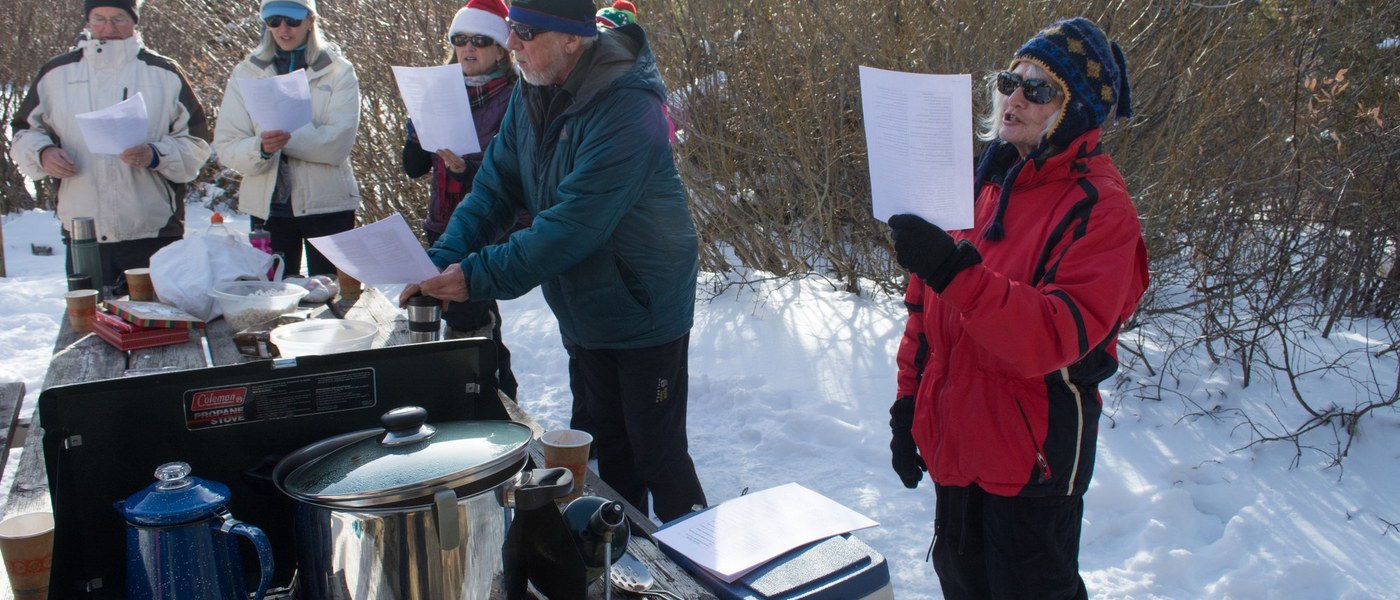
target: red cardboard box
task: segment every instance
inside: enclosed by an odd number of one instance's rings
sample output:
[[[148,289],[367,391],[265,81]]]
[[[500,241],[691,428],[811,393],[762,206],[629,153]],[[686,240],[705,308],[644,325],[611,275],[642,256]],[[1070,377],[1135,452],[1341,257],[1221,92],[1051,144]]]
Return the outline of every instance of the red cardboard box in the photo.
[[[190,329],[150,328],[142,327],[125,321],[119,317],[105,312],[98,312],[93,322],[93,332],[116,348],[123,351],[189,342],[190,336]]]
[[[205,329],[205,322],[173,306],[157,302],[118,300],[109,300],[107,304],[107,310],[128,322],[144,328],[187,329]]]

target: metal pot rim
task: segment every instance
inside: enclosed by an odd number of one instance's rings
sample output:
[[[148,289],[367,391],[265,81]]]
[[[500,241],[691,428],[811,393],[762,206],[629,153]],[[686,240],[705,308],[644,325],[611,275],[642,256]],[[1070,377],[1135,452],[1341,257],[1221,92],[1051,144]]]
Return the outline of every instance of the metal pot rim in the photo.
[[[308,445],[284,457],[274,468],[273,479],[277,488],[293,499],[331,509],[348,508],[383,508],[387,509],[431,505],[436,490],[453,489],[459,498],[468,497],[492,489],[518,475],[525,467],[528,459],[529,443],[525,444],[496,458],[443,476],[394,487],[352,494],[312,495],[291,491],[285,484],[286,480],[300,469],[311,465],[339,449],[382,434],[385,429],[375,428],[335,436]],[[509,422],[516,426],[528,429],[524,424]]]

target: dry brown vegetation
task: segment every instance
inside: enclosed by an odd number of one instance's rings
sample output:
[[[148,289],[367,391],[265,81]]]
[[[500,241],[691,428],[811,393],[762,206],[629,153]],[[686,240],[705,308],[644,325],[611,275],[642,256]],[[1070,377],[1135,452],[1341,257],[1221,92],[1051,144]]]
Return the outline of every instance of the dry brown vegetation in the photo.
[[[1342,319],[1376,315],[1392,328],[1400,303],[1400,267],[1394,257],[1400,238],[1400,134],[1400,47],[1380,48],[1382,40],[1400,37],[1400,3],[1389,1],[1224,0],[1203,2],[1102,1],[886,0],[855,2],[804,0],[638,0],[639,8],[670,88],[686,99],[671,108],[685,130],[676,154],[701,232],[703,269],[718,272],[756,270],[781,276],[818,272],[853,292],[870,283],[897,290],[903,275],[889,257],[886,227],[871,218],[857,70],[859,65],[920,72],[985,74],[1003,68],[1021,42],[1057,17],[1083,15],[1102,25],[1127,50],[1137,118],[1108,129],[1105,141],[1135,195],[1149,243],[1156,282],[1140,316],[1199,315],[1199,327],[1175,343],[1205,345],[1221,361],[1238,361],[1247,383],[1255,367],[1293,375],[1291,363],[1259,355],[1271,338],[1289,348],[1293,322],[1329,332]],[[441,36],[459,2],[319,0],[323,27],[357,66],[365,102],[354,162],[366,198],[361,218],[369,222],[396,211],[416,222],[426,202],[425,183],[406,180],[398,166],[404,115],[388,66],[435,64],[447,53]],[[230,69],[253,44],[258,32],[254,1],[149,0],[140,26],[149,45],[183,64],[213,114]],[[83,24],[79,1],[15,0],[0,16],[0,29],[15,37],[0,47],[0,85],[24,86],[47,58],[67,48]],[[7,157],[0,157],[0,207],[6,211],[53,203],[47,187],[31,199]],[[1317,423],[1352,423],[1372,408],[1396,403],[1389,385],[1371,385],[1378,396],[1355,408],[1303,403]],[[0,115],[7,123],[20,95],[0,92]],[[1166,374],[1169,364],[1146,369]]]

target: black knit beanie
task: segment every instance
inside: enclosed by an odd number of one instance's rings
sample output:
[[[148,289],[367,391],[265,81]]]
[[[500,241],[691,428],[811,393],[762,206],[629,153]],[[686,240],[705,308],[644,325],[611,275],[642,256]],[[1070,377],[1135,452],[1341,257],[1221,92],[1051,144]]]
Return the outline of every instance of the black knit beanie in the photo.
[[[535,28],[582,36],[597,36],[598,31],[595,25],[595,6],[592,0],[512,0],[508,20]]]
[[[94,8],[101,7],[110,7],[119,8],[124,10],[131,15],[133,22],[139,22],[139,17],[140,7],[144,0],[84,0],[84,18],[86,19]]]

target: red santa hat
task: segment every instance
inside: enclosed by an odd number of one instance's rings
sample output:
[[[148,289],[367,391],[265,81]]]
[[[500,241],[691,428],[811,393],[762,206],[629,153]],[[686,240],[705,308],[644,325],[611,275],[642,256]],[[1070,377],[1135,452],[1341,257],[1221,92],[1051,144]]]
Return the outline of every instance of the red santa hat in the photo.
[[[503,48],[507,45],[508,29],[506,21],[508,10],[504,0],[469,0],[464,7],[457,12],[447,34],[448,38],[457,33],[472,35],[478,34],[489,36]]]

